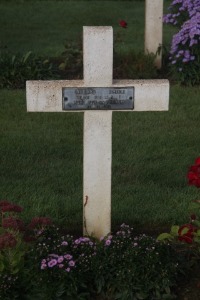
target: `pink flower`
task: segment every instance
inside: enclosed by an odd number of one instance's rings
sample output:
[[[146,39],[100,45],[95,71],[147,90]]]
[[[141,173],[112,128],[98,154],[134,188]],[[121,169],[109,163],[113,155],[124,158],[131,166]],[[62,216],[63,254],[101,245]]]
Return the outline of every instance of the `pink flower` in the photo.
[[[70,272],[70,268],[67,268],[66,271],[69,272]]]
[[[111,244],[111,240],[107,239],[109,240],[106,240],[105,245],[108,246]]]
[[[60,244],[63,246],[67,246],[68,244],[68,242],[64,241]]]
[[[41,266],[41,270],[43,270],[47,268],[47,265],[46,264],[42,264]]]
[[[64,259],[64,258],[65,257],[62,256],[58,257],[57,261],[58,263],[62,263]]]
[[[64,266],[64,264],[59,264],[58,266],[59,268],[63,268]]]
[[[71,260],[72,258],[73,257],[69,254],[65,254],[67,255],[64,255],[64,258],[68,260]]]
[[[52,268],[53,267],[56,265],[57,265],[57,260],[55,259],[53,259],[48,262],[48,267]]]
[[[68,261],[70,262],[68,263],[70,267],[74,267],[75,266],[75,262],[71,260],[72,261]]]

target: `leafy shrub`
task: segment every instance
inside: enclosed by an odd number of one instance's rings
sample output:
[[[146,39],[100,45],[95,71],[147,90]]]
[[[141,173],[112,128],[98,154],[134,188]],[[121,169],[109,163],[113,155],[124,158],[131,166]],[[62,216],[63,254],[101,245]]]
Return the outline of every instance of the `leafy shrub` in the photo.
[[[178,271],[178,266],[176,256],[174,250],[169,246],[157,242],[151,237],[145,235],[133,236],[133,230],[127,225],[123,224],[118,232],[114,235],[109,235],[99,241],[93,239],[89,237],[72,238],[72,236],[60,234],[57,228],[50,228],[41,235],[34,248],[31,251],[31,260],[37,267],[30,274],[38,273],[31,289],[34,298],[41,299],[96,299],[96,297],[103,299],[171,299],[173,298],[170,288],[174,285]]]
[[[0,201],[1,224],[0,229],[0,299],[4,300],[19,299],[58,300],[93,299],[121,299],[125,300],[133,299],[137,300],[142,299],[152,300],[157,299],[173,299],[173,294],[170,289],[176,284],[176,279],[180,268],[175,250],[170,245],[157,242],[154,238],[144,235],[134,236],[133,231],[128,225],[122,224],[119,231],[115,234],[110,234],[99,241],[91,237],[84,237],[76,238],[64,233],[51,223],[50,218],[39,217],[33,218],[27,226],[18,215],[23,209],[19,206],[7,201]]]
[[[181,225],[173,225],[169,233],[163,233],[158,236],[157,240],[161,241],[174,243],[178,245],[182,244],[189,247],[184,248],[185,253],[189,256],[192,263],[199,261],[200,257],[200,250],[199,246],[200,242],[200,201],[195,199],[189,206],[190,217],[188,223]],[[190,166],[187,174],[188,184],[196,186],[198,188],[200,188],[200,157],[197,157],[194,164]]]
[[[59,58],[57,62],[59,64],[58,66],[60,77],[64,79],[68,79],[81,78],[83,77],[82,72],[83,74],[83,54],[82,47],[81,43],[77,43],[67,42],[64,44],[65,49]]]
[[[2,200],[0,203],[0,213],[1,217],[0,230],[0,299],[5,300],[14,299],[20,291],[20,282],[24,273],[25,267],[25,257],[28,251],[29,247],[26,241],[30,240],[34,240],[38,237],[45,227],[51,223],[51,220],[47,218],[33,218],[31,222],[27,227],[19,216],[17,215],[22,212],[23,208],[20,206],[7,201]]]
[[[49,60],[41,57],[38,57],[31,52],[29,52],[23,55],[19,54],[15,55],[12,55],[7,52],[0,52],[0,88],[24,88],[26,80],[41,79],[48,79],[52,78],[53,74],[53,67]]]
[[[171,12],[164,16],[164,22],[178,27],[180,28],[179,32],[174,35],[172,41],[170,53],[170,63],[172,72],[177,79],[186,84],[192,84],[192,85],[200,83],[200,46],[200,0],[174,0],[169,8]]]
[[[131,52],[126,53],[114,53],[114,78],[117,79],[123,79],[121,78],[128,79],[148,79],[157,78],[158,76],[157,70],[155,66],[155,55],[152,54],[146,55],[140,52],[135,54],[132,50]]]

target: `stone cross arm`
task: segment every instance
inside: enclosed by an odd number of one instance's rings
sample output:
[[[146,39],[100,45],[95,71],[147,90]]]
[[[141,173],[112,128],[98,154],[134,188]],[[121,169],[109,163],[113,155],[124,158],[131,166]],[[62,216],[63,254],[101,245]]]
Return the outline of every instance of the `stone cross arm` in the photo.
[[[58,80],[56,81],[27,81],[26,87],[27,95],[27,111],[32,112],[66,112],[62,107],[62,88],[72,87],[77,88],[87,87],[83,80]],[[113,80],[113,84],[108,87],[134,87],[135,90],[134,95],[134,107],[133,111],[163,111],[168,110],[169,100],[169,84],[168,80],[159,80]],[[67,112],[73,112],[73,110],[71,110]]]

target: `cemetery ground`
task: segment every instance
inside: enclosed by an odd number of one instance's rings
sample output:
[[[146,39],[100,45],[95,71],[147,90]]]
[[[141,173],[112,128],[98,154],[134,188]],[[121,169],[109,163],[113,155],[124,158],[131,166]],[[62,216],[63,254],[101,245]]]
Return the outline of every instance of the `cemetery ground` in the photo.
[[[133,226],[135,234],[146,233],[156,237],[159,233],[169,231],[172,224],[183,224],[188,222],[188,206],[191,201],[199,199],[199,190],[187,185],[187,180],[186,176],[188,168],[199,154],[200,137],[199,98],[200,87],[186,87],[171,81],[170,92],[170,104],[168,112],[113,113],[112,176],[112,230],[114,231],[123,223]],[[27,113],[26,106],[25,89],[10,90],[2,89],[0,93],[0,120],[1,124],[0,169],[0,194],[2,199],[7,199],[24,207],[22,214],[23,218],[27,221],[36,216],[42,216],[51,217],[54,222],[68,232],[77,236],[82,234],[82,220],[83,118],[83,114],[41,113]],[[118,32],[116,46],[121,53],[133,48],[135,52],[143,50],[143,30],[144,1],[126,2],[106,2],[101,3],[96,1],[89,2],[63,1],[36,2],[30,1],[18,2],[0,3],[0,10],[2,14],[0,25],[5,29],[0,32],[0,40],[3,52],[6,46],[13,54],[17,52],[26,53],[31,50],[39,55],[50,57],[58,57],[64,49],[63,43],[80,40],[83,25],[110,25],[114,27],[114,32]],[[195,275],[190,273],[186,280],[181,283],[178,290],[180,300],[200,299],[198,286],[200,276],[195,269]],[[170,41],[173,31],[164,25],[164,41],[166,46]],[[118,20],[122,18],[126,19],[129,24],[127,30],[118,27]],[[99,15],[99,9],[104,5],[104,13]],[[166,8],[171,1],[166,1]]]

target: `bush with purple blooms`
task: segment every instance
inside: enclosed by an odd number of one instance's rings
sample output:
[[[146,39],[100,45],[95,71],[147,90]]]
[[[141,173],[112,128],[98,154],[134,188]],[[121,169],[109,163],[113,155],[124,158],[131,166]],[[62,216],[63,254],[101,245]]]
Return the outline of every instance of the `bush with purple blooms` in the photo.
[[[106,300],[122,299],[127,300],[133,299],[137,300],[142,299],[152,300],[157,299],[172,299],[173,295],[171,289],[176,283],[177,276],[181,267],[175,250],[170,245],[157,242],[154,238],[144,235],[135,236],[132,228],[122,223],[119,231],[115,234],[110,234],[98,240],[87,236],[76,238],[63,232],[51,223],[50,219],[42,217],[33,218],[29,225],[25,225],[18,216],[23,208],[8,201],[0,201],[1,224],[0,229],[0,300],[26,299],[51,300],[57,299],[62,300],[93,300],[97,299]]]
[[[69,235],[63,235],[56,227],[47,229],[36,243],[30,254],[29,259],[34,267],[30,273],[32,282],[31,292],[33,299],[43,300],[44,299],[74,299],[103,299],[121,299],[125,300],[136,299],[172,299],[171,287],[175,284],[179,268],[178,260],[175,251],[168,245],[164,245],[158,242],[153,238],[145,235],[133,236],[133,230],[128,225],[122,224],[119,231],[115,234],[110,234],[99,241],[89,237],[85,237],[75,238]]]
[[[173,0],[169,8],[170,12],[164,16],[164,23],[170,24],[176,26],[180,29],[173,37],[171,47],[169,60],[170,60],[171,69],[176,78],[180,80],[183,84],[192,84],[192,85],[200,83],[200,0]]]

